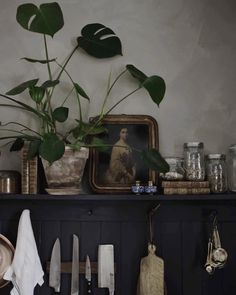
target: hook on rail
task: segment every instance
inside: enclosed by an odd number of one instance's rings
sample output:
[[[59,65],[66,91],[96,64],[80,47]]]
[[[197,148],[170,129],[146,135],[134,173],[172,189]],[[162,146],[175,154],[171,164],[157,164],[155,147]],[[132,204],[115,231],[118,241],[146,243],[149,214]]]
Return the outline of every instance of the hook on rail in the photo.
[[[154,232],[153,228],[153,224],[152,220],[153,216],[160,207],[160,204],[157,205],[150,210],[148,214],[149,222],[149,235],[150,241],[149,241],[152,246],[153,244],[153,234],[154,236],[153,232]]]

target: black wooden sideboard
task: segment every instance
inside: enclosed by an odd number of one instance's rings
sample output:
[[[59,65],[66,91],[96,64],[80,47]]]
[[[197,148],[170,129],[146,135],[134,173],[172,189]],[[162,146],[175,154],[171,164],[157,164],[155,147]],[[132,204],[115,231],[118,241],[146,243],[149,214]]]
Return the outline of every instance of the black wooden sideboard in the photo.
[[[149,237],[148,214],[150,210],[160,204],[159,208],[153,216],[154,240],[157,246],[157,254],[165,260],[165,278],[168,295],[230,295],[236,292],[236,194],[210,195],[176,195],[170,196],[156,195],[152,196],[144,195],[90,195],[67,196],[37,195],[0,195],[0,232],[7,237],[15,246],[19,217],[24,209],[30,209],[32,223],[42,263],[46,272],[46,265],[50,258],[53,244],[57,237],[61,238],[62,254],[62,261],[66,262],[71,261],[72,251],[72,234],[77,234],[80,239],[80,261],[84,261],[88,253],[92,261],[97,261],[98,244],[114,244],[115,250],[116,274],[115,280],[116,288],[115,295],[135,295],[140,259],[147,254],[147,245]],[[213,276],[209,276],[204,269],[207,252],[207,247],[211,218],[213,212],[217,214],[219,231],[223,247],[228,251],[229,259],[225,268],[217,270]],[[66,295],[70,294],[70,274],[62,274],[61,294]],[[48,295],[52,293],[48,285],[48,274],[46,273],[44,285],[40,288],[36,288],[35,294],[42,295]],[[83,274],[80,274],[80,294],[85,294],[85,279]],[[0,289],[0,295],[9,295],[11,287],[10,283],[7,287]],[[97,275],[93,274],[93,286],[97,286]]]

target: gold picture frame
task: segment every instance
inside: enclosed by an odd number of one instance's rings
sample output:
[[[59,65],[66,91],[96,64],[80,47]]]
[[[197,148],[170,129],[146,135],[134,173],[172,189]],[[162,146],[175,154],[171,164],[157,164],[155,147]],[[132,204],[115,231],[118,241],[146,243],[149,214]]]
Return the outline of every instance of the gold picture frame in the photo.
[[[140,180],[142,184],[147,184],[149,180],[152,180],[156,185],[158,176],[156,172],[146,167],[135,151],[143,149],[156,148],[158,149],[159,145],[158,126],[157,122],[153,117],[146,115],[108,115],[103,119],[103,123],[108,132],[100,136],[104,141],[111,145],[111,149],[107,152],[101,152],[93,148],[90,152],[90,160],[89,179],[92,190],[97,193],[126,193],[131,192],[131,187],[135,182],[136,180]]]

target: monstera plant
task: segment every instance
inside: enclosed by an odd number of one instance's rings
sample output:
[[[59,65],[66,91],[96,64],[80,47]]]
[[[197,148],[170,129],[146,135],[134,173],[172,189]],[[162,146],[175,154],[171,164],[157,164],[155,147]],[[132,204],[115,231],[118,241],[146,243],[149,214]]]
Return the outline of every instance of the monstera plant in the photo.
[[[110,28],[98,23],[92,23],[83,27],[81,31],[81,36],[77,36],[77,42],[75,46],[64,62],[60,63],[58,59],[50,54],[48,46],[48,38],[53,38],[56,33],[61,30],[64,24],[63,15],[61,8],[57,2],[42,4],[38,7],[34,4],[23,4],[19,6],[17,10],[16,19],[20,26],[27,30],[41,35],[45,53],[45,59],[35,59],[31,57],[23,57],[22,59],[30,63],[37,63],[46,66],[47,78],[43,81],[36,77],[33,77],[10,90],[4,94],[0,94],[2,98],[1,106],[12,108],[16,108],[21,112],[31,113],[35,116],[38,122],[38,129],[34,131],[31,127],[19,122],[14,122],[2,123],[1,129],[5,132],[9,132],[9,136],[2,136],[0,140],[7,140],[11,144],[10,151],[20,150],[23,146],[25,142],[29,142],[28,155],[28,159],[32,159],[35,155],[39,155],[50,163],[56,161],[62,157],[65,151],[65,146],[69,146],[78,150],[82,147],[94,147],[104,149],[107,145],[99,139],[98,135],[106,131],[102,124],[104,116],[111,113],[115,107],[140,89],[145,88],[148,95],[158,107],[165,94],[165,83],[163,79],[157,75],[147,76],[133,65],[127,65],[125,69],[112,81],[109,80],[106,95],[102,104],[101,111],[98,115],[97,119],[92,122],[88,122],[84,121],[81,100],[85,99],[91,104],[92,102],[89,96],[78,82],[74,80],[67,70],[66,67],[72,57],[76,58],[78,51],[83,50],[88,54],[97,58],[110,58],[118,55],[122,55],[122,45],[120,40]],[[106,109],[107,101],[111,95],[112,90],[114,86],[125,73],[129,73],[133,78],[137,80],[137,88],[131,91],[121,98],[110,108]],[[156,149],[137,151],[146,163],[153,169],[164,172],[168,170],[168,165],[164,160]],[[62,81],[62,77],[68,79],[71,84],[71,89],[59,105],[55,97],[55,89],[59,87]],[[74,125],[71,129],[67,127],[67,119],[70,118],[70,108],[66,105],[72,94],[75,96],[78,109],[78,117],[74,119]],[[32,102],[24,101],[26,97],[22,92],[27,92]],[[63,127],[64,133],[58,131],[58,126]],[[56,66],[59,70],[54,70]]]

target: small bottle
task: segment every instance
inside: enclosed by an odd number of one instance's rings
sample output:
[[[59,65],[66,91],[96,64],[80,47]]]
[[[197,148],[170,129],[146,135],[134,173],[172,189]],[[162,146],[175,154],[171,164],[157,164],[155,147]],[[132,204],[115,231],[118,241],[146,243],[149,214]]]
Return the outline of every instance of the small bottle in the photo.
[[[204,152],[204,146],[202,142],[187,142],[189,143],[184,143],[184,167],[186,175],[186,179],[192,181],[203,181],[205,178],[205,173]]]
[[[140,181],[138,180],[136,180],[135,185],[132,185],[131,188],[132,192],[138,195],[144,192],[144,186],[142,186],[140,185]]]
[[[149,185],[145,186],[145,193],[152,194],[156,193],[157,191],[157,186],[153,185],[153,181],[151,179],[150,181],[149,179],[148,184]]]
[[[229,148],[228,161],[227,160],[228,168],[228,182],[229,190],[233,192],[236,192],[236,144],[229,146]]]
[[[209,182],[210,187],[210,191],[213,193],[223,193],[227,191],[226,169],[226,164],[225,159],[226,161],[226,156],[223,154],[208,154],[206,157],[206,169],[207,179]]]

